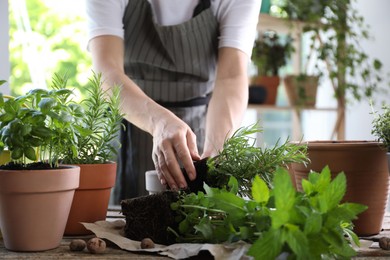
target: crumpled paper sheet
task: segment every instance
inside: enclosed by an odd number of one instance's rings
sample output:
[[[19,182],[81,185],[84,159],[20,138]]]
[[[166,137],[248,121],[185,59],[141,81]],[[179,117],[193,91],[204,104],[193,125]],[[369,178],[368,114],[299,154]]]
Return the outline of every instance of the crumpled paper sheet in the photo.
[[[153,252],[176,259],[182,259],[198,255],[201,250],[206,250],[217,260],[235,260],[240,259],[244,260],[249,259],[253,259],[252,257],[245,255],[250,246],[248,243],[241,241],[235,243],[223,244],[205,244],[183,243],[173,244],[168,246],[156,244],[154,248],[148,249],[140,249],[140,241],[136,241],[129,239],[124,236],[124,232],[125,220],[117,220],[115,221],[98,221],[94,223],[82,223],[85,227],[87,229],[93,232],[97,237],[106,239],[117,245],[121,249],[133,252]]]

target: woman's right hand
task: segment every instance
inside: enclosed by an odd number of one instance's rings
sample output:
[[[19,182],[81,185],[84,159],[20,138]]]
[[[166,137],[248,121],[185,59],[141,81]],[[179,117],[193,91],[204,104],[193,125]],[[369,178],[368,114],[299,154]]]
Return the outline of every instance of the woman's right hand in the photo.
[[[163,185],[167,184],[172,190],[176,190],[186,188],[187,184],[181,170],[181,166],[184,167],[190,180],[194,180],[196,176],[196,171],[192,161],[200,159],[197,148],[196,137],[190,127],[184,122],[171,113],[162,118],[158,119],[153,130],[153,147],[152,158],[160,180]]]

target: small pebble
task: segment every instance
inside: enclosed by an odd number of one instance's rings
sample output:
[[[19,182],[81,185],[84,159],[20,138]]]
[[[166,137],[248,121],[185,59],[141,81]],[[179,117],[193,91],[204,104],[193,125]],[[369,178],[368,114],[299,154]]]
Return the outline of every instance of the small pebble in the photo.
[[[144,238],[143,240],[142,238],[141,245],[141,249],[147,249],[154,248],[155,246],[153,240],[149,238]]]

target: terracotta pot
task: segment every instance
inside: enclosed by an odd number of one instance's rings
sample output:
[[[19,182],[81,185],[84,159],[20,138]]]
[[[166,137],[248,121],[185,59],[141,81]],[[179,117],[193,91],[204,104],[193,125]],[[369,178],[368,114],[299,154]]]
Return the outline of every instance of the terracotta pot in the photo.
[[[71,209],[69,215],[64,234],[67,235],[83,235],[92,234],[92,232],[86,229],[80,222],[93,223],[101,220],[105,220],[112,188],[115,184],[116,174],[116,163],[112,162],[113,163],[101,164],[82,164],[78,165],[80,168],[80,184],[78,189],[76,189]]]
[[[307,141],[308,149],[308,155],[310,162],[306,167],[302,164],[293,163],[293,167],[298,191],[302,191],[302,179],[307,178],[310,170],[320,172],[327,164],[332,172],[332,178],[342,171],[345,173],[347,181],[347,189],[343,201],[364,204],[369,208],[359,215],[357,220],[354,221],[354,232],[360,236],[367,236],[377,234],[381,231],[388,196],[389,184],[389,172],[386,156],[386,150],[383,149],[382,143],[374,141]]]
[[[0,153],[0,165],[4,165],[8,163],[10,160],[10,152],[8,151],[2,151],[4,152]],[[0,240],[2,237],[1,228],[0,231]]]
[[[10,250],[17,251],[42,251],[52,249],[58,247],[62,239],[75,190],[79,184],[79,176],[80,168],[75,166],[63,166],[59,169],[31,170],[0,170],[0,226],[2,231],[5,247]]]
[[[300,76],[289,75],[284,78],[284,83],[288,99],[291,106],[297,106],[314,107],[316,103],[316,98],[318,86],[319,76],[304,76],[304,78],[300,79]]]
[[[278,89],[280,82],[280,78],[277,76],[259,76],[257,77],[253,77],[251,83],[252,87],[261,86],[265,88],[266,90],[266,98],[263,104],[268,105],[275,105],[277,96]]]

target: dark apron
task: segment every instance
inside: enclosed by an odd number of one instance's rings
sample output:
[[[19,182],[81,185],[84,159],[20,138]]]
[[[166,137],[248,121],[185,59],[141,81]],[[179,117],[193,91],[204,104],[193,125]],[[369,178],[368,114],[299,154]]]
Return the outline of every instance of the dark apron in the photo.
[[[196,135],[199,152],[203,150],[205,134],[205,120],[208,101],[213,88],[217,57],[218,31],[218,23],[210,8],[210,0],[200,2],[195,9],[193,18],[181,24],[172,26],[160,26],[155,22],[150,4],[147,0],[129,0],[123,19],[125,34],[125,54],[124,63],[125,73],[151,98],[171,111],[189,125]],[[118,158],[117,182],[113,192],[113,203],[117,204],[123,199],[135,197],[147,194],[145,188],[145,172],[154,169],[154,164],[152,158],[153,140],[151,135],[124,120],[126,130],[121,132],[120,139],[122,146]]]

